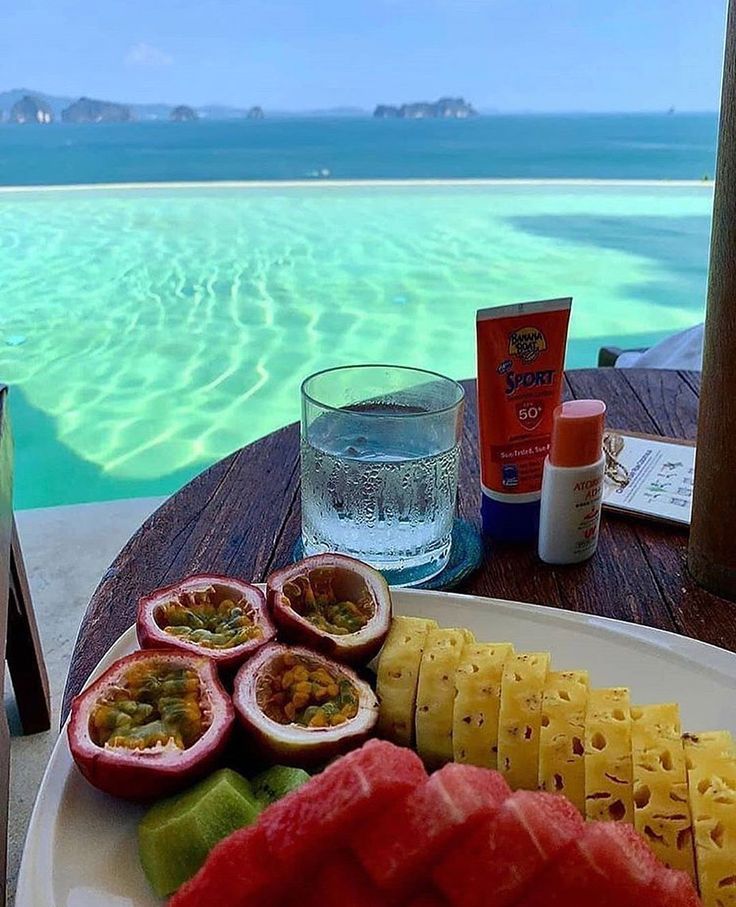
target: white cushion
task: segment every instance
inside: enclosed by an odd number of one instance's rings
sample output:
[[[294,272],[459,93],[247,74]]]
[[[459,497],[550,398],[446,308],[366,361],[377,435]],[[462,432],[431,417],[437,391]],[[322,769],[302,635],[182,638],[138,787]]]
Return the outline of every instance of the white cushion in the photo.
[[[701,370],[702,366],[703,338],[703,324],[699,324],[668,337],[641,353],[633,352],[625,352],[620,355],[615,364],[616,368],[659,368],[693,370]]]

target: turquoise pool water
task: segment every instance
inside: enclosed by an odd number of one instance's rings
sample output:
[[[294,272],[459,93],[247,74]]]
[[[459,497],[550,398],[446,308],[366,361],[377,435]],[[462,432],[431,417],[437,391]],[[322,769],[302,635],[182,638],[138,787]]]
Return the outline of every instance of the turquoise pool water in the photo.
[[[601,342],[640,345],[702,319],[712,188],[695,185],[341,185],[65,190],[0,192],[0,379],[11,385],[17,461],[16,506],[26,507],[170,492],[209,463],[297,417],[299,380],[314,369],[354,362],[384,361],[437,369],[459,378],[474,374],[474,313],[477,308],[520,300],[572,294],[575,298],[568,366],[592,365]]]

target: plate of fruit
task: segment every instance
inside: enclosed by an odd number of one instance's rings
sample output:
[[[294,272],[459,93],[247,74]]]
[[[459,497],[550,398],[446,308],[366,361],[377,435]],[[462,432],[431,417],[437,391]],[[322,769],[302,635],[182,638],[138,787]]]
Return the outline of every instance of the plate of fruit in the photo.
[[[16,895],[17,907],[198,907],[483,907],[576,905],[718,907],[736,904],[736,713],[736,655],[694,640],[632,624],[539,606],[449,593],[388,589],[380,574],[350,558],[325,554],[274,572],[263,588],[233,577],[196,576],[141,598],[136,623],[110,649],[77,699],[50,760],[31,819]]]

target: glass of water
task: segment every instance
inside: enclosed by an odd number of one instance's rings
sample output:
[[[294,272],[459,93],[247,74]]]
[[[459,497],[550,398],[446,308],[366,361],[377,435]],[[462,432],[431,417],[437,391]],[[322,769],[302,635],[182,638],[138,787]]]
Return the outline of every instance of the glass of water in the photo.
[[[430,371],[386,365],[364,365],[329,369],[310,376],[302,383],[301,453],[302,541],[307,556],[331,550],[353,556],[381,570],[391,584],[414,585],[439,573],[446,565],[450,552],[457,488],[459,452],[465,391],[458,382]]]

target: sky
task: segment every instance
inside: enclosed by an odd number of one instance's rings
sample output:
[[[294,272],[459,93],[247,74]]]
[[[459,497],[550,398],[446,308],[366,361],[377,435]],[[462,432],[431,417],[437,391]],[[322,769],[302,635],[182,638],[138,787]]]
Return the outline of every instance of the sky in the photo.
[[[434,99],[443,95],[463,95],[479,108],[503,111],[568,111],[717,110],[726,0],[0,0],[0,90],[23,87],[58,95],[89,96],[121,101],[262,106],[268,110],[304,110]]]

